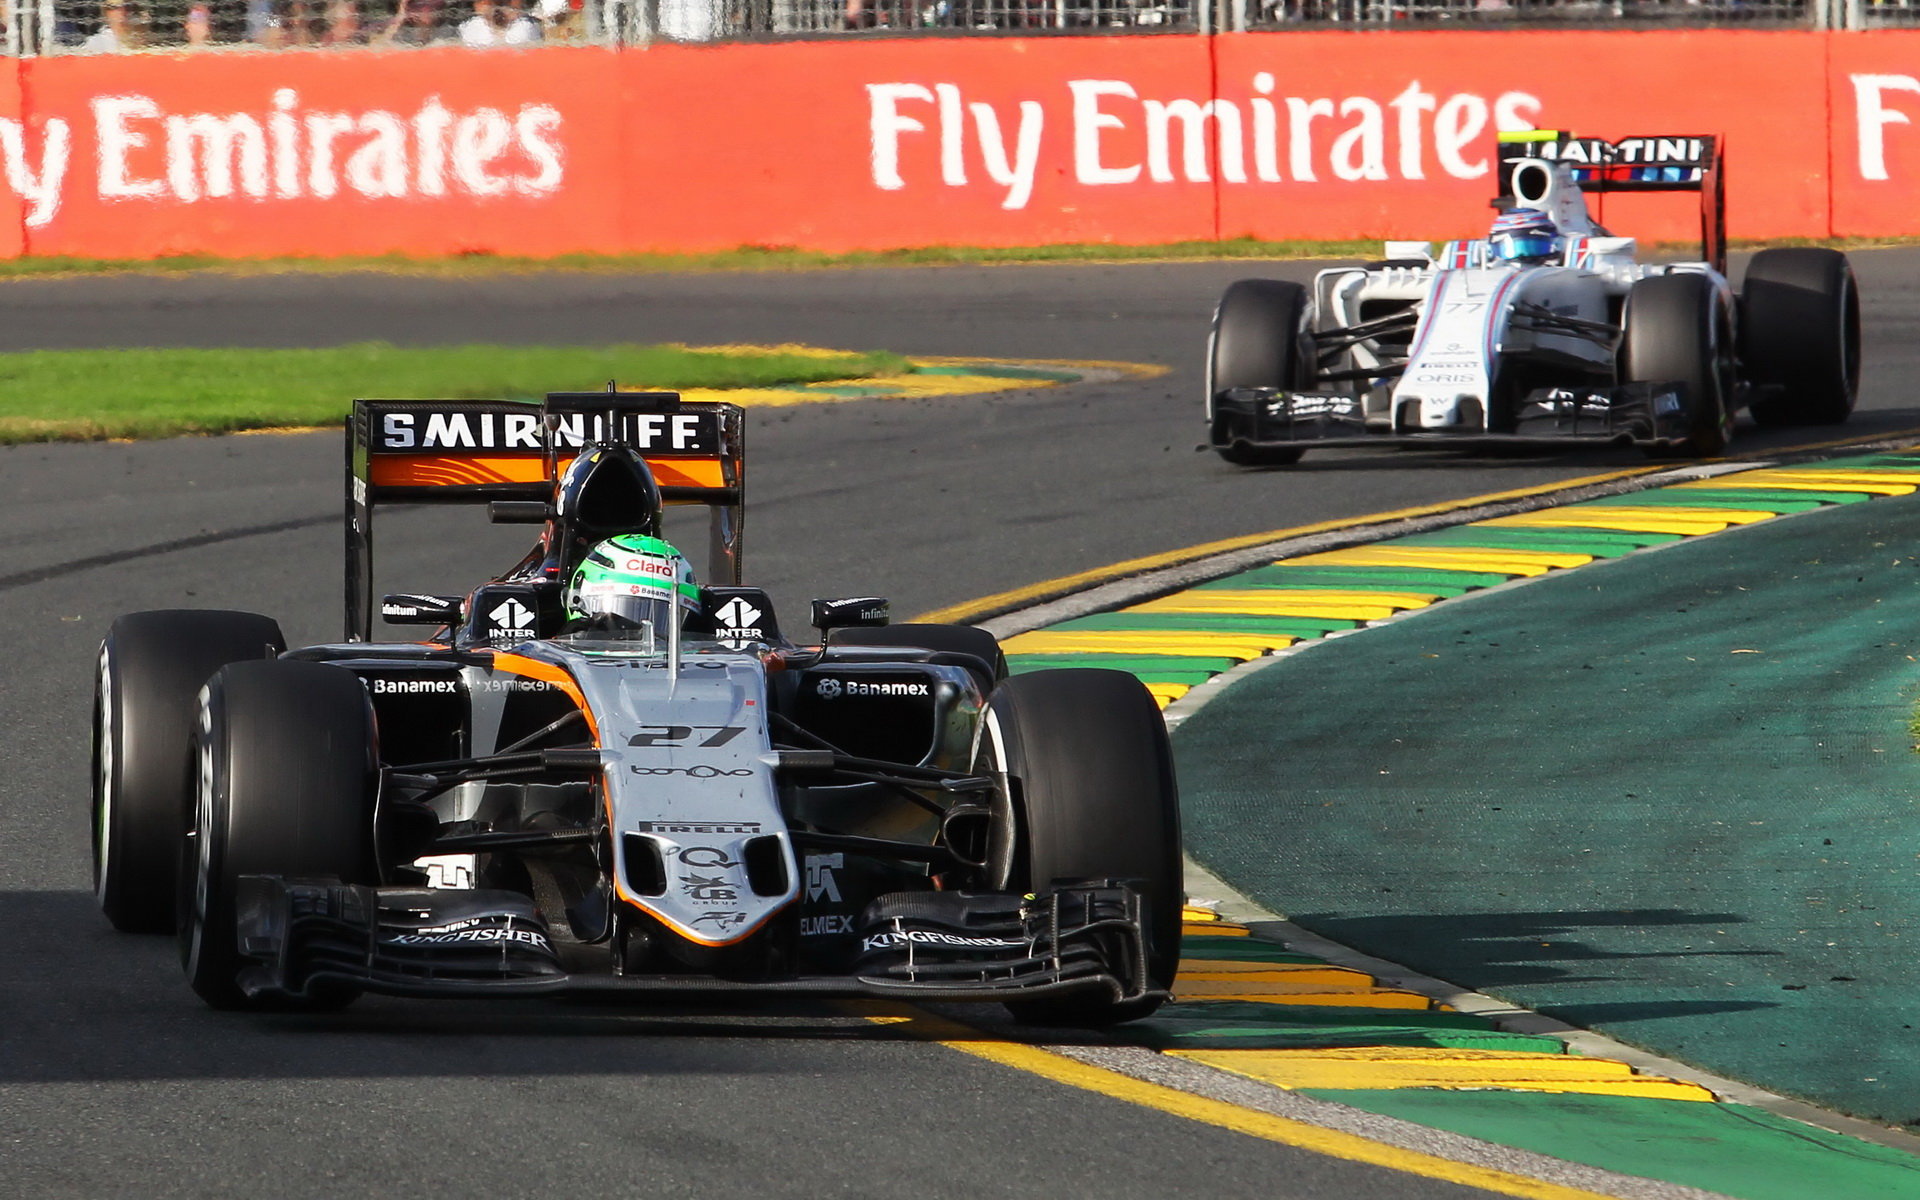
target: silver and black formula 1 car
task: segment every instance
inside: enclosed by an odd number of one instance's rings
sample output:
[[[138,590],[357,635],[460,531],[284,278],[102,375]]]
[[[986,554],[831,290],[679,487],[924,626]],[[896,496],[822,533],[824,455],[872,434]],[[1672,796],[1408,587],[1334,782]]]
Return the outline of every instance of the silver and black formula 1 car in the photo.
[[[1209,446],[1231,463],[1253,465],[1291,464],[1308,448],[1403,442],[1631,443],[1654,455],[1709,456],[1723,451],[1741,407],[1763,425],[1838,423],[1851,414],[1859,383],[1859,300],[1846,256],[1823,248],[1770,249],[1754,254],[1737,296],[1726,276],[1720,162],[1714,137],[1635,137],[1613,142],[1538,131],[1500,136],[1499,216],[1487,238],[1449,242],[1437,253],[1425,242],[1388,242],[1383,263],[1321,270],[1310,288],[1291,282],[1244,279],[1230,286],[1216,310],[1209,339],[1205,409]],[[1699,262],[1640,263],[1634,238],[1614,236],[1588,211],[1588,194],[1698,191],[1702,248]]]
[[[1128,674],[1068,669],[1010,677],[993,636],[964,626],[888,625],[884,599],[814,602],[820,645],[787,641],[763,590],[738,585],[744,467],[741,409],[658,393],[552,393],[544,403],[357,401],[349,424],[345,641],[289,651],[273,619],[234,611],[152,611],[117,619],[98,655],[93,804],[97,898],[121,930],[176,930],[190,986],[214,1007],[328,1007],[367,991],[410,996],[474,996],[624,989],[638,993],[764,992],[1002,1002],[1028,1021],[1096,1025],[1145,1015],[1166,998],[1178,960],[1181,863],[1177,800],[1165,727],[1152,697]],[[379,506],[400,503],[487,503],[493,520],[541,525],[539,542],[516,567],[465,596],[393,595],[381,607],[386,622],[435,627],[424,642],[372,642],[373,515]],[[567,610],[563,582],[603,538],[657,533],[663,502],[710,508],[709,576],[682,625],[582,623]]]

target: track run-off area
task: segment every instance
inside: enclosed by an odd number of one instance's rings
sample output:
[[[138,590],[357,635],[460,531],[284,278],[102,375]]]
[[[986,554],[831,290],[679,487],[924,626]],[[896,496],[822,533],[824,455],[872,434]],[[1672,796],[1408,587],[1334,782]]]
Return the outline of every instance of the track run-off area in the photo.
[[[1254,654],[1129,652],[1207,662],[1135,664],[1174,706],[1191,850],[1239,893],[1190,930],[1187,999],[1291,1014],[1215,1021],[1044,1051],[963,1009],[931,1015],[796,1005],[690,1009],[367,1001],[339,1017],[240,1017],[203,1010],[179,980],[170,945],[110,933],[86,890],[87,710],[93,649],[114,614],[143,607],[241,607],[278,616],[295,643],[338,635],[340,446],[328,433],[0,450],[4,598],[18,645],[0,701],[12,766],[0,788],[0,1012],[0,1144],[17,1187],[42,1194],[336,1194],[398,1186],[433,1196],[508,1177],[583,1194],[865,1194],[1154,1196],[1759,1195],[1764,1180],[1678,1174],[1628,1122],[1605,1161],[1569,1164],[1551,1123],[1492,1111],[1518,1095],[1572,1097],[1588,1127],[1641,1100],[1737,1114],[1745,1108],[1652,1093],[1658,1071],[1560,1070],[1562,1086],[1433,1091],[1435,1052],[1482,1051],[1538,1078],[1543,1035],[1437,1005],[1419,987],[1239,934],[1271,913],[1469,993],[1489,993],[1739,1081],[1897,1125],[1910,1080],[1914,840],[1904,835],[1910,760],[1912,533],[1916,501],[1714,473],[1574,506],[1635,509],[1613,521],[1465,511],[1430,528],[1350,532],[1375,513],[1424,513],[1586,481],[1637,488],[1649,465],[1632,452],[1484,456],[1467,453],[1324,452],[1287,471],[1238,471],[1197,452],[1201,347],[1212,299],[1252,264],[1152,264],[633,277],[544,275],[454,280],[367,275],[68,279],[0,285],[0,349],[466,342],[790,342],[914,355],[1147,362],[1167,371],[998,394],[771,408],[750,416],[747,571],[789,613],[815,595],[890,594],[898,614],[1053,601],[1045,580],[1128,588],[1111,565],[1164,566],[1198,547],[1285,531],[1425,547],[1426,564],[1242,562],[1240,582],[1183,579],[1158,591],[1243,594],[1195,614],[1157,595],[1115,595],[1111,608],[1148,605],[1149,629],[1246,633],[1229,615],[1268,621]],[[1820,436],[1894,439],[1920,422],[1903,382],[1919,360],[1920,252],[1856,252],[1866,307],[1867,383],[1853,424]],[[429,509],[393,521],[380,586],[461,589],[510,562],[524,533]],[[1920,1195],[1907,1152],[1812,1130],[1803,1137],[1852,1162],[1853,1195]],[[1338,1055],[1272,1057],[1344,1022],[1376,1027],[1400,1081],[1355,1085]],[[1379,613],[1268,613],[1244,593],[1318,591]],[[1812,438],[1741,425],[1736,463],[1769,463]],[[1367,1020],[1279,997],[1292,986],[1379,997]],[[1213,1057],[1237,1046],[1308,1074],[1262,1076]],[[1007,646],[1022,667],[1059,652],[1022,631]],[[1854,455],[1855,482],[1912,468]]]

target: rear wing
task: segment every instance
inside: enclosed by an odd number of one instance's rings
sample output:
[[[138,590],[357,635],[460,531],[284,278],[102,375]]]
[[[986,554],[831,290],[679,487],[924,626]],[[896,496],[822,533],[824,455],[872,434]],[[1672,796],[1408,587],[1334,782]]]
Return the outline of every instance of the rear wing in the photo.
[[[1701,199],[1700,225],[1702,257],[1724,276],[1726,268],[1725,210],[1721,176],[1725,156],[1714,135],[1668,135],[1628,137],[1612,141],[1577,137],[1567,131],[1533,130],[1497,134],[1499,195],[1494,203],[1499,206],[1530,202],[1536,192],[1538,168],[1531,171],[1521,165],[1530,160],[1544,160],[1570,166],[1576,184],[1584,194],[1671,192],[1698,192]]]
[[[704,505],[711,513],[707,579],[716,584],[739,584],[744,510],[744,411],[734,404],[684,400],[675,392],[549,393],[543,402],[447,400],[356,400],[348,420],[346,446],[346,635],[349,641],[372,637],[373,512],[383,504],[490,504],[496,501],[549,502],[562,472],[582,448],[597,441],[616,441],[642,452],[668,505]]]

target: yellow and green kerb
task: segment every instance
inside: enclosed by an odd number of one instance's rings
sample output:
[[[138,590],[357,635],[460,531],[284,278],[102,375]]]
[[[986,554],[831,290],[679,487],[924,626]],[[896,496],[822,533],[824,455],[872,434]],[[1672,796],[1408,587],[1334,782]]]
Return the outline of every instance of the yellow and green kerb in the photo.
[[[1305,641],[1352,630],[1473,591],[1811,509],[1920,490],[1920,449],[1835,460],[1808,467],[1769,467],[1465,524],[1369,544],[1291,557],[1112,611],[1079,617],[1004,640],[1012,672],[1067,666],[1099,666],[1136,674],[1164,707],[1215,675]]]

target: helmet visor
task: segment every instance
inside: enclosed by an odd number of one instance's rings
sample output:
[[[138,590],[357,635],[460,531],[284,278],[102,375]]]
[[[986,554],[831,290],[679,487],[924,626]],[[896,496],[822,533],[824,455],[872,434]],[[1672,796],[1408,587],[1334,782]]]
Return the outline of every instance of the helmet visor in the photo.
[[[1557,254],[1556,238],[1550,233],[1539,231],[1528,231],[1498,235],[1490,239],[1497,256],[1504,260],[1547,258]]]
[[[640,585],[600,582],[584,584],[581,588],[577,603],[579,613],[587,618],[600,617],[610,618],[613,624],[634,629],[647,628],[659,636],[666,636],[669,620],[675,619],[676,607],[665,591]]]

